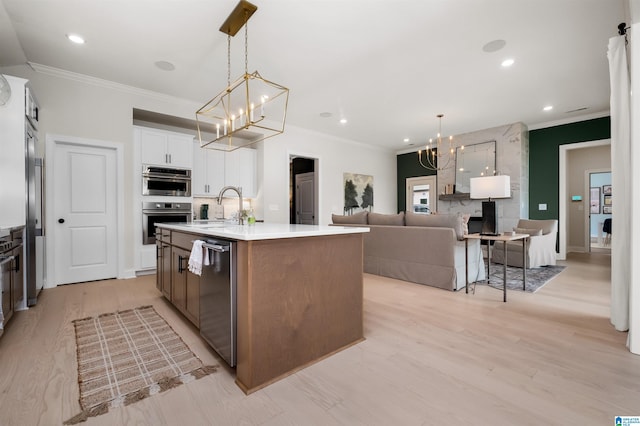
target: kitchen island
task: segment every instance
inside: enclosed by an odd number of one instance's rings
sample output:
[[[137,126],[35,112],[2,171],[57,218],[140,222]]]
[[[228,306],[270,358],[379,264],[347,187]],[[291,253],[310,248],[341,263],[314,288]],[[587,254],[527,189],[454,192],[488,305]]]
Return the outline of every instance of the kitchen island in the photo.
[[[217,238],[236,242],[237,312],[236,384],[247,394],[262,388],[307,366],[363,340],[363,234],[369,228],[280,224],[228,225],[221,223],[157,224],[159,237],[163,245],[176,247],[184,253],[177,257],[179,265],[158,260],[158,280],[176,277],[175,268],[184,271],[182,264],[187,246],[197,239]],[[164,295],[174,303],[174,295],[184,308],[177,307],[198,327],[196,312],[206,312],[207,306],[201,303],[196,308],[193,298],[193,278],[189,297],[189,279],[185,279],[186,286],[163,291]],[[190,299],[192,309],[187,308]]]

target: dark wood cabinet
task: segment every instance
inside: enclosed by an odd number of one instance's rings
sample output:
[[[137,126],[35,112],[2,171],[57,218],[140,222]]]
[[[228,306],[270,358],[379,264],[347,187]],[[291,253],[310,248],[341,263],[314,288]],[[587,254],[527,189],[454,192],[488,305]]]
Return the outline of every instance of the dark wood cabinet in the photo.
[[[190,253],[190,244],[194,236],[157,228],[156,233],[157,264],[156,279],[156,286],[169,301],[195,325],[199,328],[200,277],[187,270]]]
[[[173,269],[172,278],[172,303],[193,323],[199,327],[199,302],[200,276],[196,275],[188,270],[188,263],[190,252],[184,249],[178,247],[172,246],[171,250],[172,254],[172,265]]]
[[[157,259],[156,286],[158,290],[162,292],[167,299],[171,300],[172,296],[171,281],[171,272],[170,231],[156,228],[156,243]]]
[[[172,295],[171,300],[174,305],[183,312],[186,310],[186,285],[189,254],[186,250],[176,247],[172,247],[171,251],[173,271],[172,272]]]
[[[13,250],[13,255],[14,257],[12,267],[13,272],[12,277],[12,290],[13,310],[16,311],[19,307],[20,302],[24,299],[24,266],[23,243],[23,229],[21,226],[19,229],[13,230],[11,234],[15,247]]]

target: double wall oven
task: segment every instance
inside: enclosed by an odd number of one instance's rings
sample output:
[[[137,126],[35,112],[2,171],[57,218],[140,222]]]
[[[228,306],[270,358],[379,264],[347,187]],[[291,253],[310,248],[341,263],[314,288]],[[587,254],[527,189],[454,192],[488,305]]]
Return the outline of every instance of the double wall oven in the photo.
[[[192,221],[192,205],[189,198],[191,194],[191,170],[164,166],[142,165],[142,226],[143,230],[142,241],[143,245],[155,244],[155,223],[183,223]]]

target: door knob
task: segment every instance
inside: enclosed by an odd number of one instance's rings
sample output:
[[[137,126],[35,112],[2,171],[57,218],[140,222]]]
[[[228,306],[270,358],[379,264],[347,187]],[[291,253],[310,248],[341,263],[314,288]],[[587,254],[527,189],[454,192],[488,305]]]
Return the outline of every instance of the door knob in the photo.
[[[60,218],[59,220],[58,218],[58,223],[62,224],[63,223],[66,221],[62,218]]]

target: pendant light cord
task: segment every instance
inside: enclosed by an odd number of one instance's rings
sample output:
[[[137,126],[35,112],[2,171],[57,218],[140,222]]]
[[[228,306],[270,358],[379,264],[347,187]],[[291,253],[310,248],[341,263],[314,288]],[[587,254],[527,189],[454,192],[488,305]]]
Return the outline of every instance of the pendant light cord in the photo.
[[[248,12],[249,11],[245,10],[245,59],[245,74],[248,74]]]
[[[228,67],[227,80],[227,90],[229,90],[231,81],[230,79],[231,63],[231,37],[229,34],[227,37],[227,63]]]

